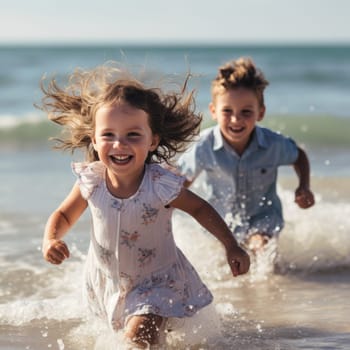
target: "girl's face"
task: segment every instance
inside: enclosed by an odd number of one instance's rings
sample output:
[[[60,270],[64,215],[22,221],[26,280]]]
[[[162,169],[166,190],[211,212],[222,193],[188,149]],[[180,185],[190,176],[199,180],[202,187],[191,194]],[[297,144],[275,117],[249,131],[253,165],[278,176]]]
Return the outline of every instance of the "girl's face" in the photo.
[[[154,151],[158,145],[159,141],[159,137],[153,134],[149,124],[149,116],[145,111],[133,107],[125,103],[117,103],[119,104],[103,106],[97,110],[95,117],[95,132],[92,140],[94,148],[97,152],[101,161],[106,165],[108,172],[118,178],[124,177],[130,180],[136,177],[142,176],[145,162],[149,152]]]
[[[260,105],[257,97],[253,91],[245,88],[237,88],[237,89],[225,91],[224,93],[217,95],[214,102],[210,103],[209,108],[213,118],[218,122],[221,132],[226,141],[231,145],[237,153],[241,155],[248,145],[251,134],[253,131],[257,122],[263,119],[266,108]]]

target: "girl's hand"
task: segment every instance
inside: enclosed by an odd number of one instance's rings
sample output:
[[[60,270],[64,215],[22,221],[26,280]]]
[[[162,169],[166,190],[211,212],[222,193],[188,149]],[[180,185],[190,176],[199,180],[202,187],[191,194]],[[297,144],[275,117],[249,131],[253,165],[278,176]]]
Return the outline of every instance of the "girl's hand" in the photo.
[[[301,208],[305,209],[310,207],[314,205],[315,202],[313,192],[307,188],[299,187],[298,187],[295,192],[295,201],[298,205]]]
[[[44,243],[43,248],[43,255],[46,261],[47,261],[53,264],[61,264],[64,260],[70,256],[69,250],[67,246],[64,241],[56,239],[49,239]]]
[[[238,246],[232,246],[234,247],[226,248],[226,250],[227,260],[232,272],[233,276],[235,277],[239,275],[247,273],[249,269],[250,265],[250,260],[249,256],[243,249]]]

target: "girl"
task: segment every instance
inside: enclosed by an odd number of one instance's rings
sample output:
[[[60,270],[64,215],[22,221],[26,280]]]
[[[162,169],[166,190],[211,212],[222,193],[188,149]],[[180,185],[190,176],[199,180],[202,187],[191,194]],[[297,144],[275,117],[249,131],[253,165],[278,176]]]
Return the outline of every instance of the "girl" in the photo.
[[[171,317],[184,317],[191,316],[212,301],[212,296],[192,266],[175,244],[172,232],[171,217],[174,208],[180,209],[191,215],[205,228],[221,241],[225,249],[228,263],[234,276],[246,273],[249,268],[249,257],[238,245],[225,223],[209,204],[183,187],[183,179],[155,163],[168,162],[178,152],[183,150],[198,132],[201,117],[193,112],[193,93],[185,96],[184,90],[179,94],[162,94],[159,90],[147,88],[133,78],[122,79],[122,72],[110,66],[104,66],[91,71],[76,71],[70,78],[68,88],[60,88],[53,79],[46,88],[42,86],[44,95],[42,108],[48,113],[49,119],[63,126],[67,132],[57,148],[73,150],[86,149],[87,162],[72,164],[77,181],[69,194],[58,208],[51,214],[46,225],[43,242],[43,256],[49,263],[58,264],[70,256],[69,251],[62,238],[89,206],[92,217],[91,241],[86,263],[85,276],[85,295],[91,310],[104,319],[116,330],[123,328],[126,339],[142,349],[157,342],[165,321]]]

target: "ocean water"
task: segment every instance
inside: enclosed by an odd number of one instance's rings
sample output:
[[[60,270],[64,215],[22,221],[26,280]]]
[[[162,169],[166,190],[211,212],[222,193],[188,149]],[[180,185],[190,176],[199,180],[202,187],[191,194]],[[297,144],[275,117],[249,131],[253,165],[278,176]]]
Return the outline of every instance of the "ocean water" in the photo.
[[[53,151],[47,139],[58,132],[32,104],[40,102],[39,82],[43,74],[56,74],[59,79],[76,67],[90,68],[109,60],[122,61],[139,72],[153,76],[155,80],[164,75],[170,75],[180,80],[189,69],[193,74],[192,85],[197,91],[197,108],[205,115],[205,125],[211,123],[207,111],[210,81],[215,75],[218,66],[230,59],[250,55],[271,81],[266,93],[267,115],[263,124],[293,137],[307,150],[312,170],[311,184],[316,196],[316,206],[306,210],[299,209],[292,200],[297,181],[291,167],[281,167],[278,188],[283,203],[286,226],[276,244],[278,254],[274,265],[268,255],[252,266],[248,274],[235,279],[231,277],[223,257],[221,246],[185,215],[176,212],[174,223],[176,241],[214,294],[214,303],[197,316],[177,325],[177,330],[169,335],[164,349],[245,349],[249,350],[350,349],[349,297],[350,277],[350,151],[350,98],[350,47],[176,47],[86,47],[0,47],[0,345],[0,349],[73,349],[121,349],[119,334],[113,334],[97,320],[90,318],[81,302],[81,274],[88,245],[90,217],[85,215],[66,237],[73,256],[59,267],[47,264],[40,254],[41,241],[47,217],[69,191],[74,181],[69,162],[80,157]]]

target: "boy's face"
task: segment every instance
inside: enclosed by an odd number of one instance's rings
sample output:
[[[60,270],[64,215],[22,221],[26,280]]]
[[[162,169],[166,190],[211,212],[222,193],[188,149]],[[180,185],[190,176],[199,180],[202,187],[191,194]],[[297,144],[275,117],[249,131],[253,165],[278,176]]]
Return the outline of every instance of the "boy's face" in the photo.
[[[221,132],[226,141],[233,147],[238,154],[242,154],[248,145],[251,134],[253,131],[257,122],[263,119],[265,111],[265,107],[261,106],[255,93],[251,90],[244,88],[237,88],[237,89],[225,91],[225,92],[216,96],[215,101],[210,103],[209,108],[213,119],[218,122]]]

